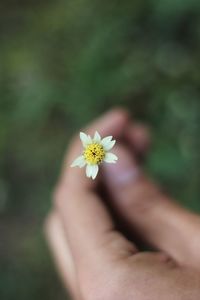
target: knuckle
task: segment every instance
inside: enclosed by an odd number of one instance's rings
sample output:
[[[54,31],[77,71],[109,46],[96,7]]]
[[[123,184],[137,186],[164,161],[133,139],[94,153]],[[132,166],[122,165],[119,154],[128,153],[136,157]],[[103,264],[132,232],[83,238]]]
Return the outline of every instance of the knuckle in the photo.
[[[80,283],[81,292],[83,296],[83,299],[92,300],[121,300],[123,299],[124,291],[123,285],[124,279],[124,274],[123,269],[116,268],[116,267],[112,265],[112,266],[101,269],[96,270],[88,273],[88,269],[86,274],[82,274],[81,278]]]
[[[110,258],[109,259],[109,260],[114,261],[120,258],[128,257],[126,256],[128,255],[132,255],[132,254],[137,252],[137,250],[130,241],[129,241],[116,230],[114,229],[111,230],[107,232],[107,238],[105,234],[105,239],[103,243],[99,246],[99,249],[105,253],[106,257]]]

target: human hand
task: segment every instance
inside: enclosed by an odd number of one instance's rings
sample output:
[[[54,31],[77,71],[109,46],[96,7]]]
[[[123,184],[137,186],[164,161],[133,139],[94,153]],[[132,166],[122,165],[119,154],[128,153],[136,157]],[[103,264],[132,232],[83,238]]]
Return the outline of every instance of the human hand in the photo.
[[[106,114],[83,130],[89,134],[93,134],[96,129],[102,136],[111,135],[118,141],[114,149],[119,159],[117,164],[102,166],[101,172],[95,181],[85,177],[84,170],[77,168],[71,169],[70,165],[74,158],[80,153],[81,145],[79,138],[75,137],[69,149],[65,160],[61,177],[57,185],[54,196],[54,206],[46,221],[45,228],[46,235],[61,276],[65,285],[71,292],[73,299],[80,300],[180,300],[200,300],[200,217],[188,211],[181,207],[160,191],[159,187],[140,171],[138,156],[143,155],[147,148],[148,138],[144,129],[133,124],[124,110],[116,109]],[[146,252],[141,252],[136,245],[135,235],[158,251]],[[132,235],[132,241],[128,240],[118,228],[123,222]],[[103,198],[98,191],[103,184],[109,198]],[[106,199],[111,210],[115,212],[115,221],[111,216],[110,211],[107,207]]]

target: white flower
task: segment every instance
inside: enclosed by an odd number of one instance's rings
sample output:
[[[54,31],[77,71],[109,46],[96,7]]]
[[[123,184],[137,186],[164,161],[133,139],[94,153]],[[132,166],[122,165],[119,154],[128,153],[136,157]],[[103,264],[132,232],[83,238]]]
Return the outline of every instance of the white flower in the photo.
[[[103,161],[109,163],[115,163],[118,159],[118,157],[112,153],[108,152],[108,151],[112,149],[115,144],[116,140],[112,140],[112,136],[108,136],[102,139],[101,138],[100,134],[96,131],[93,138],[92,138],[88,135],[82,132],[80,132],[80,138],[84,147],[82,155],[75,159],[71,165],[71,167],[75,167],[77,166],[81,168],[85,166],[86,164],[86,176],[95,179],[97,175],[99,170],[99,166]]]

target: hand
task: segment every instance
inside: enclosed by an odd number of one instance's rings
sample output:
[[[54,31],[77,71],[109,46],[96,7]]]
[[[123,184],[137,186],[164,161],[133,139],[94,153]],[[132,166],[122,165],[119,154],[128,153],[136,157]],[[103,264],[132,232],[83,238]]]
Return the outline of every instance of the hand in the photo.
[[[54,207],[46,222],[45,231],[62,279],[72,294],[73,299],[82,300],[200,300],[200,217],[188,211],[181,207],[161,192],[158,186],[153,183],[141,171],[137,157],[145,154],[148,143],[148,139],[145,129],[132,123],[127,113],[119,109],[115,109],[94,122],[84,131],[92,135],[96,129],[103,136],[112,135],[116,138],[117,144],[114,149],[119,158],[117,164],[102,166],[101,172],[95,181],[87,178],[83,169],[69,167],[72,161],[80,154],[81,144],[78,135],[72,142],[65,160],[61,177],[56,188],[54,196]],[[153,252],[141,252],[136,244],[135,235],[157,250]],[[109,195],[108,204],[117,217],[114,222],[105,203],[106,199],[100,196],[98,189],[100,185],[104,187]],[[119,228],[122,223],[127,225],[133,241],[128,240]]]

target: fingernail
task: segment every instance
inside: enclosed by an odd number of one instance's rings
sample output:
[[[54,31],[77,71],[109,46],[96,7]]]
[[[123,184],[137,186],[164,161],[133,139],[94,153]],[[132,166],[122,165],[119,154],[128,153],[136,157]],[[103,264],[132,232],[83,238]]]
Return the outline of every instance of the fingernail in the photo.
[[[128,149],[124,146],[116,146],[115,148],[115,152],[114,152],[118,157],[118,161],[114,164],[105,164],[103,168],[104,176],[105,181],[110,185],[115,186],[115,188],[119,188],[122,186],[126,185],[131,182],[132,183],[136,182],[138,179],[141,173],[141,171],[137,165],[136,162]]]

